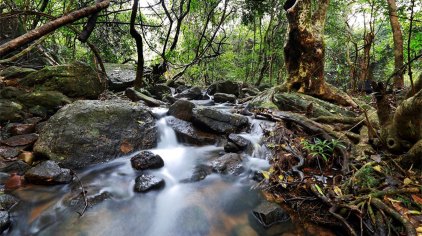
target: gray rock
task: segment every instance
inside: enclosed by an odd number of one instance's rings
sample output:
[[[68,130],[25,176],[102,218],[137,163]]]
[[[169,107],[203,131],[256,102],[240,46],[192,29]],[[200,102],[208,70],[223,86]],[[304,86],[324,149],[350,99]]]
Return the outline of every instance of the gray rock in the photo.
[[[268,227],[276,223],[284,222],[290,220],[290,218],[289,214],[282,209],[278,204],[265,201],[256,207],[252,212],[255,217],[264,227]]]
[[[171,88],[163,84],[158,84],[153,86],[149,88],[148,87],[148,91],[157,99],[162,100],[168,96],[170,96],[172,95]]]
[[[201,99],[203,98],[201,89],[198,87],[193,87],[183,91],[175,96],[177,98],[185,98],[191,100],[197,99]]]
[[[76,63],[54,66],[48,66],[36,72],[27,75],[21,82],[22,85],[27,86],[34,86],[41,90],[58,91],[69,97],[75,97],[79,98],[82,97],[90,99],[96,99],[105,89],[99,79],[99,75],[96,70],[84,63],[80,62],[74,62]]]
[[[123,91],[127,88],[133,86],[136,77],[136,73],[135,66],[132,64],[117,64],[105,63],[105,68],[107,73],[108,79],[107,78],[108,84],[108,88],[113,91]]]
[[[240,149],[237,145],[232,142],[227,142],[224,146],[224,151],[228,153],[232,153],[231,152],[235,153],[240,151]]]
[[[188,86],[184,85],[180,85],[176,87],[175,91],[176,93],[180,93],[184,91],[184,90],[188,90],[190,88]]]
[[[31,145],[38,139],[38,135],[34,133],[30,134],[25,134],[13,136],[7,139],[0,141],[0,143],[13,147],[29,145]]]
[[[81,168],[93,164],[109,161],[127,153],[127,151],[121,149],[122,145],[126,147],[130,147],[134,150],[153,148],[157,140],[157,130],[153,116],[145,107],[138,104],[119,100],[95,101],[85,100],[81,100],[64,107],[60,110],[46,122],[40,132],[39,137],[34,146],[34,152],[47,157],[58,162],[64,167],[74,169]]]
[[[17,160],[17,161],[10,162],[9,164],[1,168],[0,167],[0,172],[13,173],[17,173],[18,175],[22,175],[28,170],[32,167],[28,165],[28,164],[21,160]]]
[[[20,201],[15,197],[9,194],[0,194],[0,209],[8,211],[16,204]]]
[[[191,121],[192,119],[192,114],[193,116],[192,110],[195,106],[196,105],[191,102],[186,100],[179,99],[181,100],[178,100],[169,107],[168,114],[173,116],[179,119],[187,121]]]
[[[156,107],[161,105],[165,105],[165,103],[161,101],[156,99],[137,91],[133,88],[129,88],[125,90],[125,95],[134,102],[141,101],[145,102],[147,105]]]
[[[52,111],[56,111],[57,110],[63,106],[72,102],[69,98],[60,92],[54,91],[34,91],[34,92],[23,94],[17,98],[20,103],[29,108],[31,108],[37,106],[41,106],[48,110]]]
[[[0,76],[4,77],[5,79],[9,79],[22,78],[31,73],[36,72],[36,70],[31,68],[27,68],[14,66],[11,66],[6,68],[0,72]]]
[[[223,103],[227,102],[232,103],[236,103],[236,96],[231,94],[219,93],[215,93],[214,96],[214,101],[217,103]]]
[[[6,211],[0,211],[0,233],[3,233],[8,227],[9,229],[10,223],[11,225],[9,213]]]
[[[135,180],[135,182],[134,191],[139,192],[146,192],[150,190],[157,189],[164,187],[165,183],[163,179],[150,175],[142,174],[144,175],[138,176]]]
[[[234,114],[229,113],[210,108],[193,108],[193,117],[194,123],[205,127],[218,133],[230,133],[248,125],[248,119],[242,115]]]
[[[211,163],[213,171],[219,173],[224,174],[235,175],[239,175],[243,172],[244,168],[242,164],[242,156],[238,154],[234,153],[229,153],[214,159]]]
[[[0,146],[0,157],[7,159],[11,159],[18,156],[20,152],[19,148],[17,148],[6,146]]]
[[[235,144],[242,150],[246,150],[251,143],[249,140],[237,134],[231,134],[228,136],[228,140],[229,140]]]
[[[219,137],[216,135],[212,133],[205,132],[195,127],[192,123],[181,120],[174,117],[167,117],[166,120],[167,124],[175,131],[178,138],[180,140],[185,143],[187,143],[195,145],[200,145],[215,144],[219,141]]]
[[[0,122],[13,121],[21,120],[23,116],[22,115],[22,111],[21,111],[23,107],[21,104],[14,102],[10,100],[4,99],[0,99]]]
[[[138,170],[155,169],[160,168],[164,166],[164,162],[162,158],[160,156],[153,153],[149,151],[141,151],[140,153],[131,158],[131,164],[133,168]]]
[[[245,96],[255,96],[259,94],[260,92],[260,90],[256,88],[242,88],[242,91]]]
[[[241,84],[237,82],[231,81],[219,81],[221,82],[217,82],[208,87],[207,92],[207,94],[212,95],[216,94],[214,93],[219,93],[232,94],[238,97],[241,95]]]
[[[32,168],[25,173],[25,180],[30,183],[43,185],[47,185],[62,184],[69,183],[73,178],[69,169],[61,168],[56,162],[48,160],[41,163]]]

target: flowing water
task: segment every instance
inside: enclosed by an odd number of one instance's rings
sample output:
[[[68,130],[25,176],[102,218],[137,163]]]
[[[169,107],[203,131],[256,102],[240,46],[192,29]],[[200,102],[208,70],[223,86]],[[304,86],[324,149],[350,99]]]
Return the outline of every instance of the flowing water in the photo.
[[[295,231],[295,226],[290,222],[279,224],[268,229],[263,228],[253,216],[251,210],[264,200],[259,191],[251,187],[257,183],[251,180],[251,170],[265,169],[269,167],[266,157],[266,151],[260,144],[262,121],[251,120],[252,132],[241,134],[254,144],[253,151],[244,159],[245,173],[238,177],[212,174],[200,182],[188,183],[181,181],[190,177],[195,166],[221,154],[223,148],[214,145],[204,146],[188,146],[178,142],[175,132],[166,124],[165,119],[161,118],[157,122],[160,137],[157,148],[150,150],[161,156],[166,164],[163,168],[146,172],[163,178],[166,182],[164,189],[142,193],[133,192],[134,180],[140,173],[130,166],[130,155],[105,164],[99,164],[76,173],[88,195],[112,196],[89,208],[81,218],[76,211],[82,211],[68,206],[82,202],[79,188],[77,181],[73,184],[47,187],[30,185],[14,192],[22,201],[12,211],[12,226],[9,235],[143,235],[147,236],[232,235],[281,235],[285,232]],[[166,111],[160,110],[156,114],[163,115]]]

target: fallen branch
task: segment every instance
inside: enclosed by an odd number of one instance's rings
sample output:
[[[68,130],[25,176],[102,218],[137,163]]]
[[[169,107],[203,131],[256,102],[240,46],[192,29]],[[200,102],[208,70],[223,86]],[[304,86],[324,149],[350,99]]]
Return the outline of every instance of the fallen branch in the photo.
[[[78,212],[76,213],[78,213],[80,217],[82,217],[86,210],[88,206],[88,202],[85,189],[80,179],[76,173],[72,170],[71,169],[71,174],[77,179],[78,183],[80,186],[82,191],[81,193],[83,197],[84,201],[84,207],[81,212],[76,211]]]

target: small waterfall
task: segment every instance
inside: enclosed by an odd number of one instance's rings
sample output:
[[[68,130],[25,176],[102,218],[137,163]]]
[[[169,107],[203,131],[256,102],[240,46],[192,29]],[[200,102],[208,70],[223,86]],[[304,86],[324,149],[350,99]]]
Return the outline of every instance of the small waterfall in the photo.
[[[160,135],[157,147],[158,148],[162,149],[176,147],[178,146],[178,143],[175,131],[169,126],[168,126],[165,118],[162,118],[157,121],[158,130],[160,134]]]

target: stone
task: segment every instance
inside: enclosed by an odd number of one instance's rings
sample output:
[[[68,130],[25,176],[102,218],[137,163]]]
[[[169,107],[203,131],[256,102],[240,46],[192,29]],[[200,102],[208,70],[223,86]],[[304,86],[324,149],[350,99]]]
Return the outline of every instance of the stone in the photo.
[[[2,233],[7,229],[8,229],[11,223],[9,213],[6,211],[0,211],[0,233]]]
[[[18,156],[20,152],[19,148],[17,148],[6,146],[0,146],[0,157],[7,159],[11,159],[16,157]]]
[[[17,98],[20,95],[24,93],[25,92],[20,89],[15,87],[9,86],[0,90],[0,98],[11,99]]]
[[[18,135],[29,134],[35,131],[35,124],[15,124],[10,127],[9,132],[13,135]]]
[[[3,79],[9,79],[22,78],[34,72],[36,72],[36,70],[31,68],[27,68],[14,66],[10,66],[0,71],[0,76],[3,77],[5,78]]]
[[[171,88],[163,84],[158,84],[153,86],[149,88],[148,89],[148,90],[154,97],[155,98],[159,100],[162,100],[168,96],[170,96],[172,95]]]
[[[14,102],[10,100],[4,99],[0,99],[0,122],[15,121],[20,120],[23,118],[22,111],[23,107],[21,104]]]
[[[183,180],[180,182],[185,183],[189,183],[198,182],[204,179],[209,175],[212,173],[212,167],[207,165],[200,165],[196,167],[195,168],[191,177]]]
[[[149,151],[141,151],[140,153],[131,158],[131,164],[133,168],[138,170],[155,169],[160,168],[164,166],[164,162],[162,158],[160,156],[153,153]]]
[[[281,208],[278,204],[266,201],[264,201],[253,210],[252,212],[256,219],[265,227],[269,227],[274,224],[287,221],[291,219],[288,213]]]
[[[61,168],[55,161],[48,160],[41,163],[32,168],[25,173],[25,180],[30,183],[44,185],[64,184],[71,182],[73,177],[69,169]]]
[[[203,98],[201,89],[198,87],[193,87],[183,91],[175,96],[177,98],[185,98],[190,100],[201,99]]]
[[[205,126],[207,128],[218,133],[230,133],[248,125],[248,121],[247,117],[241,115],[225,112],[210,108],[203,107],[199,108],[193,108],[193,119],[194,123],[203,127]]]
[[[219,93],[215,93],[214,96],[214,101],[217,103],[223,103],[227,102],[232,103],[236,103],[236,96],[231,94]]]
[[[165,183],[163,179],[150,175],[143,174],[143,175],[138,176],[135,180],[135,182],[134,191],[139,192],[145,192],[156,189],[160,189],[160,188],[164,187]]]
[[[21,187],[23,183],[22,176],[18,174],[14,173],[12,173],[5,183],[5,190],[13,190],[17,189]]]
[[[20,83],[25,86],[35,87],[39,90],[58,91],[71,98],[79,98],[96,99],[104,91],[105,87],[101,82],[103,79],[101,75],[94,69],[87,64],[80,62],[73,62],[75,63],[53,66],[47,66],[40,70],[26,76]]]
[[[108,100],[104,101],[92,100],[80,100],[62,108],[46,122],[40,130],[39,137],[33,148],[36,155],[44,156],[59,163],[64,167],[74,169],[82,168],[94,164],[106,162],[114,159],[124,154],[121,148],[122,145],[131,146],[133,150],[147,149],[154,147],[157,142],[158,137],[154,118],[149,110],[144,106],[126,101],[118,100]]]
[[[247,139],[237,134],[233,134],[233,133],[228,136],[228,140],[229,140],[235,144],[241,149],[239,150],[246,150],[251,143],[250,140]]]
[[[9,211],[13,206],[19,202],[19,200],[15,197],[9,194],[3,194],[5,193],[1,194],[0,195],[0,209],[3,210]]]
[[[219,93],[232,94],[238,97],[241,95],[241,85],[239,82],[231,81],[219,81],[209,86],[207,90],[207,94],[212,95],[216,94],[214,93]]]
[[[232,142],[227,142],[224,146],[224,151],[228,153],[235,153],[240,151],[240,149],[237,145]]]
[[[123,91],[127,88],[133,86],[136,76],[136,72],[135,65],[133,64],[118,64],[106,63],[104,64],[107,74],[108,89],[112,90],[113,91]]]
[[[175,91],[176,93],[180,93],[184,91],[189,89],[189,87],[185,85],[180,85],[176,87]]]
[[[22,175],[28,170],[32,167],[31,166],[24,162],[20,160],[16,160],[18,161],[15,161],[8,163],[9,164],[0,168],[0,172],[13,173],[17,173],[18,175]]]
[[[142,93],[137,91],[133,88],[129,88],[125,90],[125,95],[134,102],[141,101],[145,102],[147,105],[155,107],[163,105],[167,104],[166,103],[146,95]]]
[[[181,142],[196,145],[212,145],[218,143],[219,137],[212,133],[205,132],[195,127],[192,123],[172,117],[167,117],[166,120],[167,124],[174,130],[178,138]]]
[[[242,156],[238,154],[234,153],[229,153],[224,155],[217,158],[211,162],[212,168],[214,172],[223,174],[234,175],[239,175],[243,172],[244,168],[242,164]]]
[[[242,93],[243,93],[245,97],[250,96],[255,96],[259,94],[260,92],[260,90],[256,88],[250,87],[252,88],[242,88]]]
[[[56,91],[34,91],[34,92],[23,94],[17,98],[23,105],[29,108],[31,108],[37,106],[41,106],[48,110],[52,111],[56,111],[57,110],[63,106],[72,102],[69,98],[60,92]]]
[[[193,116],[192,109],[195,108],[195,104],[189,101],[180,99],[181,100],[178,100],[169,107],[168,114],[182,120],[187,121],[191,121]]]
[[[13,136],[5,140],[0,141],[3,144],[13,147],[20,146],[31,145],[38,139],[38,135],[34,133],[30,134],[25,134]]]

